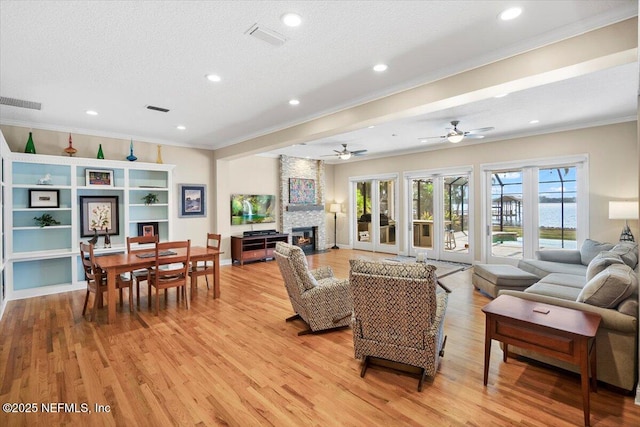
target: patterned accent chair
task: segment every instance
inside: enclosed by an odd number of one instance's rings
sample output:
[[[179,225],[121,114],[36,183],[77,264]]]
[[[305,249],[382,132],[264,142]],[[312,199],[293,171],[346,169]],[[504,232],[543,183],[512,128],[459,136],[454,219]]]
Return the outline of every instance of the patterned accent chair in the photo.
[[[361,375],[363,378],[372,357],[414,366],[421,369],[417,391],[421,391],[425,376],[434,377],[437,371],[439,362],[439,356],[443,356],[446,339],[443,331],[444,319],[448,298],[446,291],[438,291],[434,266],[422,263],[394,263],[357,259],[351,259],[350,264],[350,284],[353,297],[354,311],[352,323],[355,357],[363,360]]]
[[[308,329],[297,333],[300,335],[349,326],[352,309],[351,294],[348,280],[335,278],[331,267],[326,266],[313,270],[309,270],[305,254],[300,247],[283,242],[277,242],[275,252],[275,256],[287,290],[292,307],[296,314],[285,321],[301,319],[307,323]]]

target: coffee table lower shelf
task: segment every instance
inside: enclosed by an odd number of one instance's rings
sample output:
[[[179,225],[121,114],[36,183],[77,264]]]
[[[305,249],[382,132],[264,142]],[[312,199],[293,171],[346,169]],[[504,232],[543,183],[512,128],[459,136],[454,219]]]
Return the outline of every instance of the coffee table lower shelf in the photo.
[[[601,320],[601,315],[522,299],[508,295],[501,295],[482,308],[486,316],[484,369],[484,385],[487,385],[492,340],[504,342],[503,361],[507,363],[508,346],[513,345],[580,366],[585,426],[590,426],[590,390],[597,391],[596,352],[595,342],[597,330]]]

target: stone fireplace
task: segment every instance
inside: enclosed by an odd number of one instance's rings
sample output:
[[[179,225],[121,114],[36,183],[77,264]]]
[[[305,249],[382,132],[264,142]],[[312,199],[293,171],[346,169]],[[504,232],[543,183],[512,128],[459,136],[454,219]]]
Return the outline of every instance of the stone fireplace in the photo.
[[[296,244],[299,237],[303,236],[303,243],[308,246],[304,239],[309,238],[313,239],[313,246],[306,249],[304,253],[313,253],[308,251],[321,251],[326,249],[326,228],[327,214],[325,210],[325,190],[324,161],[313,160],[291,157],[282,155],[280,159],[280,219],[281,223],[279,228],[284,233],[288,233],[290,237],[290,243]],[[313,180],[315,184],[315,202],[311,204],[291,204],[289,198],[289,178],[300,178]],[[305,236],[299,229],[308,229],[309,236]]]

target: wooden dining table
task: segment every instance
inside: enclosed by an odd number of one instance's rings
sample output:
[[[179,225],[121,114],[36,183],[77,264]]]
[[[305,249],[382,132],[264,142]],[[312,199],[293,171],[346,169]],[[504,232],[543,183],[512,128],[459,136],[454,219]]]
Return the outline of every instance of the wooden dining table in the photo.
[[[114,323],[116,314],[116,278],[120,274],[150,267],[155,266],[155,256],[147,257],[140,257],[140,252],[134,253],[123,253],[104,255],[95,258],[96,264],[107,273],[107,281],[108,323]],[[216,249],[198,246],[192,246],[190,249],[190,261],[193,267],[197,262],[206,261],[212,261],[214,265],[213,294],[214,299],[220,297],[219,262],[219,257],[222,252]],[[192,275],[191,279],[190,294],[197,288],[197,276]],[[173,257],[184,256],[184,252],[177,250],[175,255],[163,256],[163,260],[169,260]],[[154,249],[150,249],[148,253],[154,253]],[[190,299],[190,295],[186,296]]]

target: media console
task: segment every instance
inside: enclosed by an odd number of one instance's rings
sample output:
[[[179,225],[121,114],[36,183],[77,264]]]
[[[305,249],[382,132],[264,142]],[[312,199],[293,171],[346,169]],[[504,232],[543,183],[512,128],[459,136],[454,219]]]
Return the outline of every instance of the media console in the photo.
[[[231,236],[231,247],[232,263],[239,262],[241,266],[246,261],[255,261],[273,259],[276,243],[280,241],[284,242],[288,242],[288,234],[277,233],[273,234],[271,229],[259,234]],[[260,233],[258,232],[250,232],[253,233]]]

